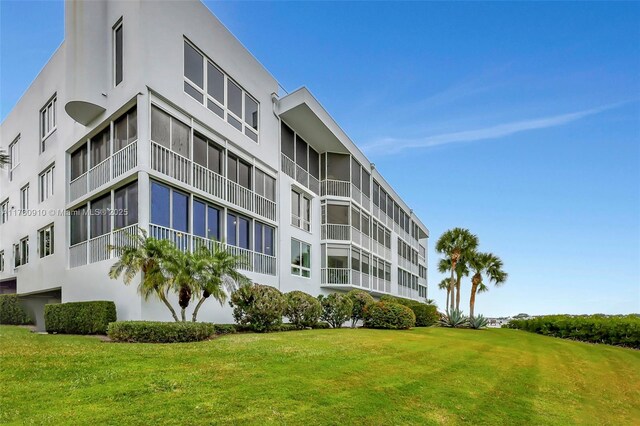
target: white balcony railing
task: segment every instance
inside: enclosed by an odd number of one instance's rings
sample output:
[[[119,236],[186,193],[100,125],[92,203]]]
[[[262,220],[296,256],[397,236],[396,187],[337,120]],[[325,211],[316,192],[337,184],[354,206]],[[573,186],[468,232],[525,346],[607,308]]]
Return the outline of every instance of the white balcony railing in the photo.
[[[347,268],[322,268],[321,274],[321,278],[322,284],[331,284],[346,285],[350,285],[351,283],[350,275],[351,269]]]
[[[347,268],[322,268],[321,273],[321,283],[327,285],[347,285],[359,287],[382,293],[391,293],[391,282],[381,277],[378,277],[355,270]]]
[[[124,147],[73,180],[69,184],[69,201],[72,201],[108,183],[113,179],[131,170],[137,166],[137,140]]]
[[[73,268],[113,258],[116,255],[110,247],[121,247],[136,242],[129,237],[137,232],[137,223],[90,239],[79,243],[69,247],[69,267]]]
[[[321,195],[326,196],[333,196],[344,197],[351,198],[351,186],[350,182],[346,181],[332,180],[328,179],[321,182]]]
[[[319,180],[302,167],[298,165],[286,155],[281,153],[281,171],[289,176],[312,191],[316,194],[320,194],[320,185]]]
[[[351,225],[327,224],[323,224],[321,230],[321,239],[326,240],[351,240]]]
[[[275,202],[220,175],[165,147],[151,141],[151,168],[187,184],[191,184],[195,187],[213,196],[231,203],[239,207],[276,222],[276,206]]]

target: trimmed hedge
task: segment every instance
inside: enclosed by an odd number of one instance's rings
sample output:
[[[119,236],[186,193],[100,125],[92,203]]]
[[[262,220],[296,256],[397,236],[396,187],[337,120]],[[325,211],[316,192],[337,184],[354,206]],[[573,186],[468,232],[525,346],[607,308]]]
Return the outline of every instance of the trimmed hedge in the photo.
[[[518,329],[545,335],[594,343],[600,343],[624,346],[640,349],[640,315],[633,314],[631,315],[619,315],[615,316],[597,315],[572,316],[568,315],[551,315],[528,319],[512,320],[502,327]]]
[[[351,317],[352,327],[356,326],[357,322],[364,319],[364,311],[367,305],[376,302],[371,295],[364,291],[355,289],[348,292],[347,295],[352,302],[353,306]]]
[[[319,295],[318,298],[322,306],[323,312],[321,318],[332,326],[332,328],[340,328],[342,324],[351,318],[353,308],[353,304],[350,298],[345,294],[333,293],[327,296]]]
[[[364,326],[369,328],[386,329],[408,329],[415,326],[415,315],[409,307],[398,303],[381,301],[367,306],[365,310]]]
[[[18,301],[18,298],[16,294],[7,294],[5,295],[0,295],[0,324],[9,325],[24,325],[33,324],[32,320],[22,307]]]
[[[434,325],[441,319],[436,306],[420,302],[414,300],[385,295],[380,298],[380,301],[387,302],[398,303],[407,306],[413,311],[416,318],[415,327],[426,327]]]
[[[108,325],[108,336],[114,341],[118,342],[141,343],[168,343],[191,342],[206,340],[215,334],[215,325],[211,323],[195,322],[165,322],[143,321],[117,321]]]
[[[50,333],[75,334],[106,334],[109,323],[117,320],[115,303],[111,301],[90,301],[86,302],[75,302],[56,304],[46,304],[44,314],[46,331]]]
[[[258,332],[266,332],[278,330],[287,304],[285,297],[279,290],[271,286],[265,285],[253,284],[253,285],[241,287],[231,294],[230,305],[233,309],[233,317],[237,324],[242,325],[250,325],[252,330]]]
[[[286,294],[287,306],[285,310],[284,316],[288,318],[291,324],[294,324],[299,330],[307,327],[311,327],[318,322],[322,313],[322,307],[319,301],[311,295],[301,291],[293,291]]]
[[[214,327],[214,331],[216,335],[220,335],[233,334],[237,333],[240,331],[236,325],[237,324],[215,324]]]

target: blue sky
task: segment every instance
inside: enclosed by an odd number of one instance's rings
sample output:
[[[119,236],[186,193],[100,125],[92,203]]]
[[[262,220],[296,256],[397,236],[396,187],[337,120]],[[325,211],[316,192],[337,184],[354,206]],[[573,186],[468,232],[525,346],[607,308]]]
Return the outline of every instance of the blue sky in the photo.
[[[430,228],[430,293],[443,307],[445,294],[434,288],[442,277],[436,270],[435,240],[447,227],[464,226],[480,236],[481,249],[501,255],[510,276],[506,285],[478,296],[476,311],[488,315],[560,313],[603,313],[640,312],[640,24],[640,3],[373,3],[296,3],[206,2],[209,7],[290,92],[303,84],[309,88]],[[1,1],[0,117],[4,118],[63,39],[63,5],[60,1],[38,2]],[[467,311],[469,282],[463,284],[462,304]]]

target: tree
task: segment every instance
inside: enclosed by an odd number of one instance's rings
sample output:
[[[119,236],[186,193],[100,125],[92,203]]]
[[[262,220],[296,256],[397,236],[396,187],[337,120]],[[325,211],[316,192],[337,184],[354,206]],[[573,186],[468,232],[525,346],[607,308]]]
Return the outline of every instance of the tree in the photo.
[[[196,323],[199,310],[203,303],[211,296],[222,305],[226,301],[229,294],[236,290],[238,286],[251,285],[252,281],[244,275],[238,272],[239,267],[242,261],[242,257],[233,255],[216,244],[211,251],[204,246],[197,250],[195,255],[198,260],[199,269],[197,272],[196,288],[201,295],[195,308],[192,317],[192,321]]]
[[[445,304],[446,309],[448,309],[450,297],[451,290],[450,283],[450,279],[448,278],[443,278],[437,287],[442,290],[446,289],[447,293],[446,306]]]
[[[205,260],[191,252],[180,250],[173,245],[168,254],[166,262],[166,268],[172,289],[178,294],[178,303],[181,309],[181,320],[186,322],[186,310],[194,296],[197,288],[199,287],[198,278],[200,272],[204,267]]]
[[[500,286],[506,281],[508,274],[503,269],[503,263],[501,259],[492,253],[473,252],[469,258],[469,265],[474,272],[472,279],[472,283],[470,299],[470,316],[474,317],[475,298],[476,294],[481,292],[488,291],[488,287],[483,283],[483,275],[496,286]]]
[[[353,306],[351,317],[352,322],[350,327],[355,328],[358,321],[364,320],[364,313],[367,306],[375,302],[372,296],[368,293],[361,290],[355,289],[348,292],[347,295],[352,302]]]
[[[9,165],[10,163],[10,158],[8,154],[4,150],[0,150],[0,168],[4,168],[4,167]]]
[[[110,269],[109,274],[110,279],[118,279],[122,274],[125,285],[129,285],[137,274],[141,272],[141,278],[137,291],[146,300],[152,295],[158,297],[169,309],[175,321],[179,321],[175,311],[167,299],[167,294],[171,284],[166,268],[168,259],[174,249],[172,243],[166,240],[158,240],[147,235],[146,231],[140,229],[138,234],[129,236],[133,243],[120,247],[109,247],[117,253],[119,258]]]
[[[469,270],[465,258],[461,257],[456,264],[455,274],[456,278],[455,285],[455,292],[452,294],[455,294],[455,308],[459,310],[460,298],[461,290],[461,282],[463,277],[469,275]],[[451,266],[451,258],[444,258],[439,260],[438,267],[439,272],[443,273],[447,273]],[[453,295],[450,297],[454,297]]]
[[[435,247],[437,252],[449,258],[451,263],[450,270],[450,285],[451,291],[450,310],[454,309],[453,293],[456,282],[454,278],[454,274],[456,270],[457,265],[461,258],[466,258],[478,247],[478,238],[468,230],[463,228],[454,228],[444,232],[438,240]]]

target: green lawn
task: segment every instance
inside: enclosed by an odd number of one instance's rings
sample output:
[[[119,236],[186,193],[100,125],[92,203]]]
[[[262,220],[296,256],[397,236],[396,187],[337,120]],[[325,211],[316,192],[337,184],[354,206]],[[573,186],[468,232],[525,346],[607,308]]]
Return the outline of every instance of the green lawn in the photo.
[[[475,330],[431,328],[400,331],[352,329],[233,335],[206,342],[168,345],[105,343],[94,337],[31,334],[26,328],[4,326],[0,328],[0,423],[103,424],[205,424],[214,423],[378,425],[405,424],[613,424],[640,424],[640,351],[567,341],[514,330]]]

